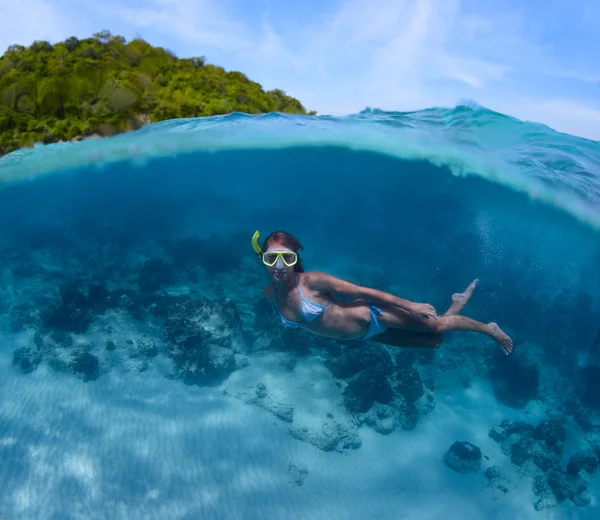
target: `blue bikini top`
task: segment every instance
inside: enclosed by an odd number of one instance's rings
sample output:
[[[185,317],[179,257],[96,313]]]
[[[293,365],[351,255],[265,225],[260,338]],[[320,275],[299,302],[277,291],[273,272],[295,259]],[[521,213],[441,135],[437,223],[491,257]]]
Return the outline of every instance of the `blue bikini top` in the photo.
[[[298,284],[297,277],[295,277],[296,286],[302,302],[301,310],[304,321],[298,322],[290,321],[284,317],[279,308],[276,295],[275,296],[278,311],[280,315],[283,324],[290,328],[299,328],[303,323],[307,323],[319,317],[331,303],[332,299],[324,306],[308,301],[303,297]]]

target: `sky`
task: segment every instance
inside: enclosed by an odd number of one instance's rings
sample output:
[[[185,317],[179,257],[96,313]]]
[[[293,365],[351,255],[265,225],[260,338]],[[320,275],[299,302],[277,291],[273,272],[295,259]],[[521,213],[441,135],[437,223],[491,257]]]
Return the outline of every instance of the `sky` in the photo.
[[[29,45],[35,40],[60,41],[72,36],[84,38],[104,29],[129,40],[140,36],[152,44],[168,48],[180,57],[206,56],[207,62],[243,72],[266,89],[279,88],[300,100],[306,108],[322,114],[341,115],[359,112],[367,107],[400,111],[415,110],[436,106],[452,107],[466,99],[486,107],[528,121],[541,122],[561,131],[600,141],[600,0],[499,0],[489,3],[479,0],[305,0],[301,2],[263,0],[0,0],[0,54],[11,44]]]

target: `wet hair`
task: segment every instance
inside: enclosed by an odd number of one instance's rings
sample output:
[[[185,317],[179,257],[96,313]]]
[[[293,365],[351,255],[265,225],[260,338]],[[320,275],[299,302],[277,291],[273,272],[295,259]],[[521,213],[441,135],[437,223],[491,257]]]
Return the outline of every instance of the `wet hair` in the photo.
[[[303,249],[303,246],[297,238],[285,231],[275,231],[266,237],[262,247],[263,251],[265,251],[269,248],[271,244],[276,243],[280,244],[293,251],[298,255],[298,260],[294,267],[294,272],[305,272],[299,251]]]

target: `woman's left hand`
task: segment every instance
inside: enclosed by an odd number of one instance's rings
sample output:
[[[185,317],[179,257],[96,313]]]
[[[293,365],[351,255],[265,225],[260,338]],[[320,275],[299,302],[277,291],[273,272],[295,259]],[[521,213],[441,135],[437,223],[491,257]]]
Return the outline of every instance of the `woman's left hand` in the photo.
[[[412,312],[421,316],[427,319],[437,319],[437,313],[435,309],[432,305],[428,304],[420,303],[414,303],[411,309]]]

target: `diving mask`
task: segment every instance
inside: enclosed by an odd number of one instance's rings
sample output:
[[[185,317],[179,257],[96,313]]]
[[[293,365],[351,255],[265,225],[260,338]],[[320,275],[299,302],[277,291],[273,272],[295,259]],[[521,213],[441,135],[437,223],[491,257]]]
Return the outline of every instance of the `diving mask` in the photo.
[[[280,257],[282,261],[287,267],[292,267],[297,263],[298,257],[297,253],[289,250],[268,250],[262,254],[262,260],[265,265],[270,267],[274,266],[277,262]]]
[[[257,230],[252,237],[252,246],[256,254],[261,257],[262,261],[266,266],[271,267],[277,263],[280,257],[282,261],[288,268],[294,266],[298,260],[298,256],[296,252],[286,249],[277,248],[269,249],[264,253],[258,243],[259,233]]]

